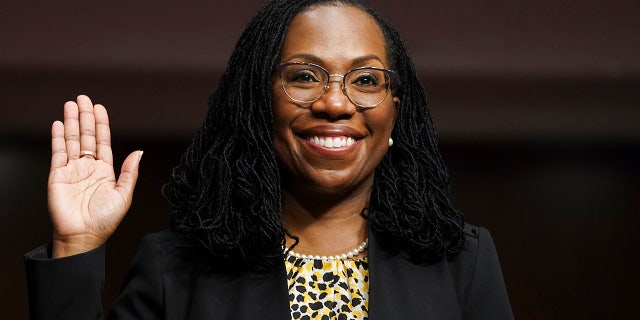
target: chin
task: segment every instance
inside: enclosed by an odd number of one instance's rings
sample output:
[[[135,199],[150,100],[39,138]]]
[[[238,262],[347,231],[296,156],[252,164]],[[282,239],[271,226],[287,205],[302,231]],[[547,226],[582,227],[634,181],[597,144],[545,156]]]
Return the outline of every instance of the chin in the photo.
[[[366,192],[370,192],[373,182],[373,176],[364,178],[359,177],[355,177],[352,175],[339,175],[334,172],[324,174],[320,180],[318,177],[311,178],[307,185],[311,187],[312,191],[318,193],[318,194],[348,196],[356,192],[362,191]]]

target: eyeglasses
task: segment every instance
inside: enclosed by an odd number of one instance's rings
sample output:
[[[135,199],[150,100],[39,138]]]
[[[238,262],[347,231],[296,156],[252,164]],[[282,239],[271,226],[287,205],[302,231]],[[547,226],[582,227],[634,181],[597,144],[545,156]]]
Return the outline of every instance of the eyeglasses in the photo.
[[[323,67],[312,63],[304,62],[289,62],[276,65],[276,71],[280,76],[283,89],[287,96],[293,101],[302,104],[310,104],[321,98],[327,91],[331,82],[339,82],[339,80],[329,81],[333,77],[342,78],[341,85],[342,91],[352,103],[361,108],[373,108],[382,103],[388,95],[389,89],[394,90],[397,77],[396,73],[391,70],[373,67],[361,67],[352,69],[343,74],[331,74]]]

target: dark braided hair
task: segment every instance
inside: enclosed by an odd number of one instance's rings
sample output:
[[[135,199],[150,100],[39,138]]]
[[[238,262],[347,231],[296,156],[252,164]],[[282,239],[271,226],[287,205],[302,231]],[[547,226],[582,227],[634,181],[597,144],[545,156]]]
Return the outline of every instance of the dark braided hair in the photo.
[[[452,207],[449,198],[449,176],[438,150],[434,127],[426,102],[426,95],[404,46],[396,31],[373,9],[356,0],[276,0],[268,3],[258,12],[240,37],[218,86],[209,99],[209,110],[205,120],[172,173],[172,179],[162,191],[173,208],[171,229],[184,233],[211,257],[223,261],[268,269],[274,266],[282,256],[281,246],[285,243],[285,235],[292,236],[284,225],[281,215],[281,178],[273,144],[272,83],[273,66],[277,64],[288,26],[296,15],[317,5],[351,5],[366,11],[376,20],[384,35],[391,68],[397,71],[401,79],[393,94],[401,100],[400,112],[392,135],[395,142],[377,168],[367,216],[375,237],[385,249],[393,253],[405,251],[416,261],[435,261],[457,253],[463,246],[463,216]]]

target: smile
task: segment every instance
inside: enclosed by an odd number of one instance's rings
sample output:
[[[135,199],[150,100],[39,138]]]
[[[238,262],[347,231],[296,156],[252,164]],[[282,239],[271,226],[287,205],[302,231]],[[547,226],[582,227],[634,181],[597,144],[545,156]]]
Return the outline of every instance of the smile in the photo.
[[[314,136],[308,138],[308,141],[316,145],[326,148],[338,148],[347,147],[353,145],[356,141],[354,138],[345,136],[329,137]]]

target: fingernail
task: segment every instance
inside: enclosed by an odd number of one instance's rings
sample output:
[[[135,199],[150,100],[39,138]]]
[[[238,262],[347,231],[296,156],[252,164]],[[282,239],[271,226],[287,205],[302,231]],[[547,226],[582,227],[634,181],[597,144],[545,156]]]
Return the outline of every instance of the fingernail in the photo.
[[[144,151],[140,151],[139,156],[139,162],[140,162],[143,155]]]

